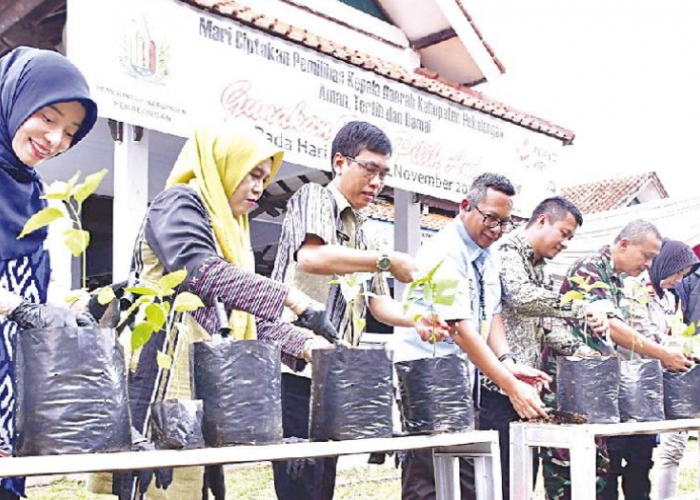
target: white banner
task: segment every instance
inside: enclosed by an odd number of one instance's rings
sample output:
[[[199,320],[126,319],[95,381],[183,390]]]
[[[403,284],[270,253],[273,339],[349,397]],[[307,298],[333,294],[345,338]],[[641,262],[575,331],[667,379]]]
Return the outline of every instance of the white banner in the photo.
[[[317,169],[330,170],[330,144],[337,130],[349,120],[367,120],[387,131],[394,146],[392,177],[386,182],[390,186],[460,202],[472,178],[485,171],[499,171],[524,188],[530,199],[538,200],[553,190],[549,172],[557,163],[562,142],[462,106],[309,49],[174,0],[68,0],[68,34],[69,56],[85,73],[103,116],[187,138],[197,124],[227,120],[250,120],[285,151],[285,161]]]

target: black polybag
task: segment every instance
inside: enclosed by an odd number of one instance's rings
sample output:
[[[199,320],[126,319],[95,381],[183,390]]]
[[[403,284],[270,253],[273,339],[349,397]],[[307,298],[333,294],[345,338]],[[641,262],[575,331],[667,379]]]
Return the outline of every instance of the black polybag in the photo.
[[[62,328],[26,330],[18,334],[15,374],[17,389],[16,427],[17,431],[15,452],[19,456],[127,451],[131,449],[130,416],[128,404],[126,371],[123,350],[117,339],[117,333],[111,329],[66,327]]]
[[[312,355],[313,370],[311,388],[311,410],[309,436],[312,441],[342,440],[368,438],[392,437],[392,425],[393,385],[392,362],[385,348],[371,348],[347,348],[315,350]]]
[[[667,419],[700,418],[700,365],[695,364],[689,371],[684,373],[664,371],[663,375],[664,387],[664,402]]]
[[[474,416],[471,386],[467,361],[462,355],[452,355],[397,362],[395,366],[397,371],[401,398],[400,407],[405,430],[410,434],[455,431],[467,429],[473,424]]]
[[[619,402],[620,418],[622,422],[643,422],[664,420],[663,371],[660,362],[654,359],[621,360],[620,375],[620,385]]]
[[[190,449],[203,448],[205,445],[202,431],[203,405],[201,400],[179,400],[173,399],[153,403],[151,407],[152,439],[157,449]]]
[[[587,423],[620,423],[619,403],[620,369],[620,360],[619,356],[569,357],[558,356],[557,361],[557,389],[559,409],[564,412],[580,415],[586,418]]]
[[[191,352],[193,384],[196,398],[203,400],[203,435],[207,446],[218,447],[236,444],[268,444],[282,442],[281,377],[281,352],[277,343],[260,340],[232,340],[226,339],[220,342],[193,342]]]

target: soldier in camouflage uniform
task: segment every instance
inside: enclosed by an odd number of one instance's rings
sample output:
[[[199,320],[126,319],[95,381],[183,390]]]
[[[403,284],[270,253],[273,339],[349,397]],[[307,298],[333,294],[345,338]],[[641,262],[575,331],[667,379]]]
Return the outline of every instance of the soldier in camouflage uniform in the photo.
[[[687,370],[691,364],[678,346],[662,346],[638,333],[624,322],[620,304],[624,298],[621,276],[637,276],[648,269],[661,248],[662,238],[656,227],[647,221],[635,220],[624,227],[611,246],[605,246],[600,250],[576,262],[569,270],[561,288],[562,294],[575,289],[584,294],[587,302],[608,301],[607,308],[610,325],[611,342],[630,350],[634,344],[635,351],[643,355],[659,359],[667,370]],[[569,459],[567,450],[547,449],[543,458],[545,489],[548,500],[570,499],[570,488]],[[607,336],[597,335],[590,331],[584,331],[581,319],[567,319],[562,322],[557,321],[554,328],[567,328],[590,348],[602,354],[610,354],[611,343]],[[600,440],[597,461],[599,478],[596,490],[600,499],[605,484],[604,477],[607,467],[607,459],[604,443]],[[548,347],[545,351],[545,369],[556,378],[556,355],[561,354]],[[607,287],[596,287],[586,292],[584,285],[570,279],[576,277],[582,278],[586,284],[603,283]],[[544,400],[549,404],[556,405],[555,391]]]

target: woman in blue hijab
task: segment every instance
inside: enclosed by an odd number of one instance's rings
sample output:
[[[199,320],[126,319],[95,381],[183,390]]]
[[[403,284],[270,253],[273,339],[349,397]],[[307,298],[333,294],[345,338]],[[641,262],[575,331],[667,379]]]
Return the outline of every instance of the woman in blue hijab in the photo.
[[[97,117],[97,106],[90,97],[88,85],[80,71],[64,57],[54,52],[24,47],[19,47],[0,59],[0,355],[0,456],[11,454],[14,435],[13,419],[15,400],[13,385],[13,358],[15,341],[18,329],[75,326],[86,321],[67,309],[45,305],[51,269],[48,253],[44,248],[47,229],[38,230],[18,241],[17,238],[28,219],[46,206],[41,178],[34,168],[44,161],[64,152],[77,143],[92,129]],[[14,499],[24,495],[24,478],[10,478],[0,481],[0,500]]]

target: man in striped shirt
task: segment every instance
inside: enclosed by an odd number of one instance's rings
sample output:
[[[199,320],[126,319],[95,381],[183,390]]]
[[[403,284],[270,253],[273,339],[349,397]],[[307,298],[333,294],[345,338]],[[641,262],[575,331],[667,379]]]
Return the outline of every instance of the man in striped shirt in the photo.
[[[290,199],[272,277],[298,288],[313,299],[326,304],[333,322],[344,341],[352,345],[359,345],[361,332],[353,328],[352,314],[339,291],[339,286],[329,284],[333,276],[360,272],[373,274],[372,279],[362,285],[363,300],[355,301],[355,316],[364,318],[368,306],[376,319],[388,325],[417,328],[418,332],[432,328],[432,319],[425,317],[415,322],[404,312],[402,304],[391,298],[385,276],[387,272],[400,282],[407,283],[418,268],[412,256],[398,252],[381,252],[366,240],[362,226],[364,219],[360,212],[379,195],[390,172],[392,147],[389,139],[382,130],[366,122],[350,122],[340,130],[333,141],[331,157],[334,179],[327,188],[317,184],[306,184]],[[275,462],[274,467],[275,488],[279,500],[332,499],[335,482],[337,458],[321,458],[309,463],[300,472],[292,473],[286,462]],[[285,437],[308,438],[310,387],[310,366],[300,373],[285,372],[282,377],[283,423]],[[310,360],[310,350],[331,346],[322,338],[314,336],[305,348],[305,359]],[[287,310],[290,321],[294,319],[292,312]],[[446,332],[447,324],[440,323]],[[369,299],[363,292],[371,292]]]

